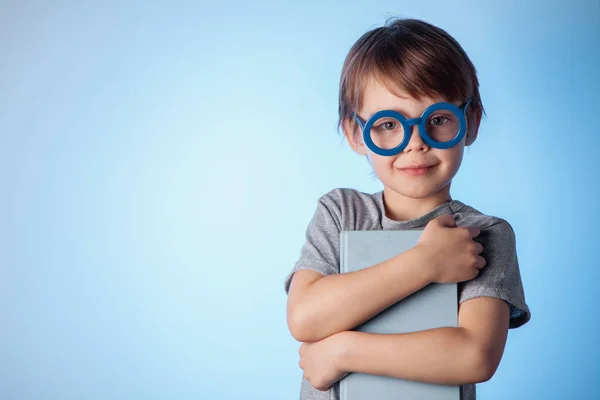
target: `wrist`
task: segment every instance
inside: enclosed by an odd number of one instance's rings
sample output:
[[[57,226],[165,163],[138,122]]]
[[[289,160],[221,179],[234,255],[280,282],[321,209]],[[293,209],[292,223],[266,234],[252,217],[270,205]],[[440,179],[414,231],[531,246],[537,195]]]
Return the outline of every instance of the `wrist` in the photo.
[[[437,278],[437,274],[433,257],[432,249],[427,246],[420,244],[418,244],[410,250],[414,252],[416,260],[416,264],[426,280],[427,284],[431,283],[436,282]]]
[[[344,331],[336,334],[337,338],[337,351],[335,359],[336,367],[338,370],[344,373],[349,373],[352,371],[349,370],[347,360],[351,352],[353,342],[355,338],[359,333],[355,331]]]

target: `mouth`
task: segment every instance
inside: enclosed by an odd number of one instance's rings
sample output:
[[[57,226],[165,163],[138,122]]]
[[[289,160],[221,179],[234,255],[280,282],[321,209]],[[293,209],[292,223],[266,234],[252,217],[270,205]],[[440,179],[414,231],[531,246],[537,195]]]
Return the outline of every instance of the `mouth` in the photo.
[[[429,166],[424,165],[420,166],[413,166],[399,169],[401,170],[401,171],[410,175],[422,175],[432,171],[436,166],[437,165],[431,165]]]

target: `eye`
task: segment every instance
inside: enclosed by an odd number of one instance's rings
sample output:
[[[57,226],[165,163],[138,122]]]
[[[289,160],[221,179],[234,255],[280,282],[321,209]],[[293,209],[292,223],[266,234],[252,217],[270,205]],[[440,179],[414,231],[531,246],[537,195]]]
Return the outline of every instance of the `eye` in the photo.
[[[398,123],[394,121],[386,121],[378,125],[378,128],[382,128],[385,130],[393,130],[397,128],[397,125]]]
[[[431,124],[436,126],[440,126],[447,122],[449,120],[447,117],[443,116],[438,116],[431,118],[430,121]]]

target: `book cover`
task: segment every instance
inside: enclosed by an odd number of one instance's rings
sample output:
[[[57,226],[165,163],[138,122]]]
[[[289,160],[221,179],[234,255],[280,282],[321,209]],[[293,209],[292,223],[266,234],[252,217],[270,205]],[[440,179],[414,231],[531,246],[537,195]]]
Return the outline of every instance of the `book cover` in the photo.
[[[355,329],[364,332],[386,334],[411,332],[439,327],[457,327],[458,303],[457,283],[447,284],[432,283],[384,310]],[[340,233],[340,273],[347,273],[367,268],[387,260],[415,246],[423,230],[408,230],[382,231],[345,231]],[[439,385],[410,381],[389,377],[357,373],[351,373],[340,381],[340,400],[385,400],[389,399],[430,400],[460,400],[460,386]]]

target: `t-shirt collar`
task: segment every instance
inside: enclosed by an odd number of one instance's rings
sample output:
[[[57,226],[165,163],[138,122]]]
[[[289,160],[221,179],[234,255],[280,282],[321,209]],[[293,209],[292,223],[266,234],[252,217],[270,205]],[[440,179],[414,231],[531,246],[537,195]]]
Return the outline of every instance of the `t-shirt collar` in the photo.
[[[393,220],[386,216],[385,209],[383,202],[383,191],[375,193],[375,198],[381,211],[381,224],[383,230],[395,230],[418,229],[423,229],[429,221],[439,216],[446,214],[454,215],[458,210],[464,206],[464,203],[457,200],[450,200],[439,205],[435,208],[429,211],[423,215],[417,218],[409,220],[399,221]]]

